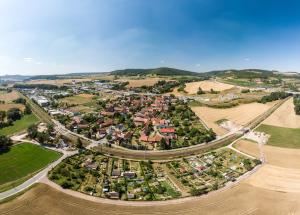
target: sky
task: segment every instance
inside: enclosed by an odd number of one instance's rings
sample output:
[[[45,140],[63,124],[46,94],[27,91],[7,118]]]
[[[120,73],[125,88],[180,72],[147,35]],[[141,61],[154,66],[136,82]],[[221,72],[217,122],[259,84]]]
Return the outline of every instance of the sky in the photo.
[[[170,67],[202,72],[218,69],[242,69],[249,68],[272,69],[282,71],[300,71],[300,1],[286,0],[153,0],[30,0],[23,1],[10,0],[0,0],[0,75],[11,74],[31,75],[48,74],[58,74],[76,72],[108,72],[116,69]]]

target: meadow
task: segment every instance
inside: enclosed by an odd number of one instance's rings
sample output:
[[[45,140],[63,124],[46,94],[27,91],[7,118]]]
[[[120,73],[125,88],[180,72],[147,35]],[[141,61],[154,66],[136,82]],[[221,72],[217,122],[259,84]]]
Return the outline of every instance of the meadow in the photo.
[[[60,153],[50,150],[43,148],[43,147],[27,143],[23,143],[18,145],[14,146],[7,152],[0,154],[0,191],[11,188],[11,187],[21,183],[33,174],[40,170],[46,166],[50,163],[58,159],[61,155]]]
[[[270,137],[268,141],[268,145],[277,146],[277,147],[296,148],[300,148],[300,129],[296,128],[287,128],[275,126],[268,125],[262,124],[255,130],[259,131],[264,132],[270,135]]]
[[[37,123],[40,120],[33,114],[29,114],[31,115],[24,115],[21,119],[14,122],[12,126],[10,126],[0,129],[0,135],[12,135],[16,133],[20,132],[27,129],[30,125]]]

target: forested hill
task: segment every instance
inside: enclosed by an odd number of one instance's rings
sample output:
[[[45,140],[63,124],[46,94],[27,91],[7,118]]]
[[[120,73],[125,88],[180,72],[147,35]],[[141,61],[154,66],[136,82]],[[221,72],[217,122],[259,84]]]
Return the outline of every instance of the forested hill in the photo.
[[[161,67],[163,68],[147,69],[132,69],[116,70],[111,72],[112,75],[136,76],[137,75],[155,75],[178,76],[178,75],[185,76],[200,76],[204,73],[190,72],[192,71],[182,70],[173,68]]]
[[[212,71],[205,73],[206,75],[211,76],[226,77],[245,78],[266,78],[272,76],[279,72],[275,71],[268,70],[254,69],[246,69],[240,70],[232,69],[230,70],[220,70]]]

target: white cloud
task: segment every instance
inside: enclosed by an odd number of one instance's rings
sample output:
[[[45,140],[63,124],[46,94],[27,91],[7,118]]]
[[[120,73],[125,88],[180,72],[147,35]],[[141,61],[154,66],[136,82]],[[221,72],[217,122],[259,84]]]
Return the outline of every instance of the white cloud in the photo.
[[[163,64],[165,63],[165,60],[160,60],[160,63]]]
[[[201,64],[197,64],[194,66],[198,67],[201,67]]]
[[[249,58],[244,58],[245,61],[251,61],[251,59]]]
[[[26,57],[22,59],[26,62],[32,62],[33,60],[34,59],[30,57]]]

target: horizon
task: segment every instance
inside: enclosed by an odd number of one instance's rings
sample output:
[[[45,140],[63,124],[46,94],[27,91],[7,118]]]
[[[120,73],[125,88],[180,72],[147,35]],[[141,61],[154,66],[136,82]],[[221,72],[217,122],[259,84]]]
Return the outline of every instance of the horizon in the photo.
[[[100,73],[129,68],[152,68],[167,67],[181,69],[196,72],[206,72],[214,70],[241,69],[253,68],[286,72],[298,72],[300,67],[299,57],[300,33],[300,3],[293,0],[285,3],[267,0],[259,1],[232,1],[219,0],[205,1],[201,0],[181,1],[174,2],[169,0],[163,2],[156,0],[151,1],[125,0],[99,1],[51,1],[47,0],[43,1],[31,0],[24,2],[19,2],[15,0],[0,0],[0,12],[2,16],[0,23],[0,76],[6,75],[56,75],[72,73]]]

